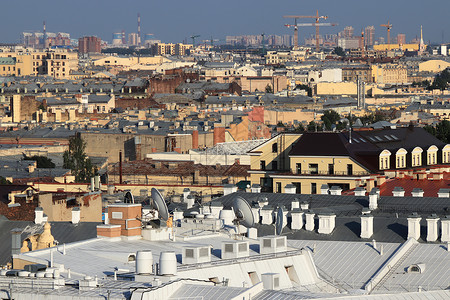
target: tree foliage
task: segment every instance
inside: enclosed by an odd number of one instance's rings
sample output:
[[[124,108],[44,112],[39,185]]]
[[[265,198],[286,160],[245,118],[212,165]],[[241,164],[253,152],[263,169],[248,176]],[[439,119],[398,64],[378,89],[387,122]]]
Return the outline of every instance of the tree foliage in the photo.
[[[36,161],[37,163],[37,168],[55,168],[55,165],[51,159],[43,156],[36,156],[38,155],[30,156],[30,157],[23,154],[23,160],[29,160]]]
[[[432,84],[429,88],[430,89],[438,89],[443,90],[447,89],[448,85],[448,84],[450,81],[450,73],[448,69],[445,69],[440,73],[436,75],[434,80]]]
[[[336,111],[332,110],[328,110],[324,112],[324,113],[321,117],[321,119],[323,122],[326,130],[332,130],[333,125],[336,125],[336,129],[341,130],[339,129],[343,129],[346,127],[346,123],[342,123],[338,121],[341,119],[341,118],[339,114]]]
[[[69,139],[69,150],[65,151],[63,156],[64,162],[63,167],[71,170],[72,175],[75,175],[75,182],[89,182],[91,177],[95,175],[96,171],[91,162],[91,161],[85,153],[86,143],[81,137],[78,133]]]
[[[265,88],[265,92],[268,93],[273,93],[273,90],[271,85],[267,84],[267,86]]]
[[[434,126],[428,125],[424,127],[425,130],[440,140],[445,143],[449,143],[450,139],[450,122],[446,120],[444,120]]]
[[[339,56],[343,56],[342,57],[346,56],[345,52],[342,47],[335,47],[333,51],[333,53]]]
[[[306,91],[308,96],[311,97],[312,97],[312,91],[311,87],[307,86],[309,85],[302,84],[300,84],[296,86],[296,89],[304,90]]]
[[[12,184],[11,182],[4,177],[2,176],[0,176],[0,184],[4,185],[7,184]]]

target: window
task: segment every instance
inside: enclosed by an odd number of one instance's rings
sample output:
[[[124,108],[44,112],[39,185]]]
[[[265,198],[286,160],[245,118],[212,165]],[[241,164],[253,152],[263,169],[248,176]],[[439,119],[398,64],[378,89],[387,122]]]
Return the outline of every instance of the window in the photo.
[[[318,174],[318,164],[309,164],[309,173],[314,175]]]
[[[277,153],[278,151],[278,145],[279,144],[275,143],[273,144],[272,145],[272,153]]]
[[[353,165],[351,164],[347,164],[347,175],[353,175]]]
[[[281,193],[282,192],[281,189],[281,182],[277,182],[276,185],[276,191],[277,193]]]
[[[317,192],[317,184],[315,183],[311,183],[311,194],[316,194]]]
[[[278,163],[275,159],[273,162],[272,160],[272,170],[278,170]]]
[[[296,190],[296,194],[301,194],[301,183],[299,182],[293,182],[292,184],[295,186]]]
[[[296,163],[296,174],[301,174],[301,163]]]
[[[334,175],[334,164],[328,164],[328,174],[330,175]]]

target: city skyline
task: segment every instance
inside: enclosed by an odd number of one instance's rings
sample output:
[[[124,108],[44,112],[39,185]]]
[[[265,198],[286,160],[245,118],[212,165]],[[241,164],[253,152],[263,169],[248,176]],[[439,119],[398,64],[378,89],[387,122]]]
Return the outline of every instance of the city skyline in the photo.
[[[448,42],[448,36],[442,29],[449,26],[450,21],[445,18],[445,12],[450,9],[450,2],[441,2],[440,10],[415,0],[409,2],[408,6],[381,0],[376,7],[370,8],[370,14],[366,13],[368,4],[345,0],[340,2],[339,8],[335,8],[335,2],[327,0],[319,3],[294,3],[284,0],[274,3],[265,0],[240,2],[232,0],[225,6],[213,6],[207,1],[199,0],[194,3],[177,2],[169,4],[164,2],[154,3],[138,0],[132,6],[117,0],[89,2],[85,0],[62,4],[53,0],[45,0],[38,3],[25,0],[26,11],[23,11],[23,3],[10,2],[4,3],[0,16],[0,27],[5,28],[0,35],[0,42],[7,43],[19,42],[21,31],[42,31],[42,22],[46,20],[48,32],[69,32],[73,38],[91,35],[96,35],[104,40],[111,41],[113,32],[137,32],[137,12],[141,14],[142,35],[153,32],[155,38],[169,42],[180,42],[194,34],[201,35],[200,40],[214,38],[224,39],[226,35],[258,34],[263,32],[276,35],[293,34],[293,30],[283,27],[292,20],[284,19],[283,15],[291,14],[312,15],[318,9],[320,15],[329,15],[328,21],[340,24],[335,27],[321,28],[321,34],[339,33],[347,26],[353,26],[356,32],[370,25],[375,26],[375,37],[386,36],[385,29],[379,26],[389,20],[393,25],[392,36],[402,33],[406,34],[406,39],[410,40],[420,35],[420,25],[423,25],[425,41],[435,43]],[[314,33],[312,28],[299,28],[300,41]],[[12,11],[21,11],[22,19],[12,18]]]

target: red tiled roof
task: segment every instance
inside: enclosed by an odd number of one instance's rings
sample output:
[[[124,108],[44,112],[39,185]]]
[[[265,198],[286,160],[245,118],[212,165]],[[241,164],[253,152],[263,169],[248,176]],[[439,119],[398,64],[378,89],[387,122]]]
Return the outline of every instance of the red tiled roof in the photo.
[[[438,180],[423,179],[421,180],[414,179],[410,177],[401,178],[397,178],[388,180],[379,187],[381,196],[392,196],[392,190],[396,187],[402,187],[405,191],[405,196],[411,196],[411,193],[414,188],[421,188],[424,192],[424,197],[437,197],[438,191],[442,188],[450,188],[449,174],[446,174],[447,176],[444,175],[444,179]]]

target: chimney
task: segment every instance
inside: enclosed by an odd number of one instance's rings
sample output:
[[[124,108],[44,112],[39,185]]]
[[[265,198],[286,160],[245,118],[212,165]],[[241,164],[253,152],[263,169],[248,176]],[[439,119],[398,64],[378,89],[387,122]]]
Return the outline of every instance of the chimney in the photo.
[[[233,184],[227,184],[225,185],[224,186],[224,195],[226,195],[237,192],[237,186]]]
[[[439,218],[436,214],[432,214],[432,215],[427,218],[426,217],[427,225],[427,242],[433,242],[437,241],[438,237],[439,227],[439,223],[438,225]]]
[[[97,225],[97,237],[109,237],[111,238],[116,237],[120,237],[121,235],[121,225],[102,224],[103,225]]]
[[[450,216],[448,215],[441,219],[441,242],[450,242]]]
[[[323,184],[321,187],[321,191],[320,189],[322,195],[327,195],[328,193],[329,188],[327,184]]]
[[[90,191],[93,192],[95,191],[95,181],[94,177],[91,177],[90,180],[91,184],[90,185]]]
[[[195,202],[195,200],[193,196],[192,195],[188,195],[186,198],[187,208],[188,209],[192,208]]]
[[[373,189],[375,187],[375,183],[373,178],[370,178],[366,180],[366,187],[368,191]]]
[[[392,192],[394,197],[404,197],[405,193],[404,189],[402,188],[404,187],[394,187],[394,188]]]
[[[285,193],[288,194],[296,194],[296,187],[292,184],[287,184],[285,187]]]
[[[386,179],[386,176],[378,176],[377,179],[377,185],[380,186],[385,183]]]
[[[423,197],[424,191],[420,188],[414,188],[411,193],[412,195],[412,197]]]
[[[298,198],[295,198],[291,203],[291,210],[298,209],[300,209],[300,203]]]
[[[360,218],[361,218],[361,233],[360,237],[364,239],[368,239],[372,237],[373,233],[373,216],[370,214],[365,214],[363,211],[363,213]]]
[[[309,210],[305,212],[306,218],[306,222],[305,229],[308,231],[314,231],[315,224],[314,223],[314,219],[315,213],[311,210]]]
[[[142,208],[141,204],[127,203],[116,203],[108,205],[108,218],[111,225],[121,225],[121,236],[129,237],[132,236],[141,236],[141,226]]]
[[[408,222],[408,237],[406,238],[413,238],[417,241],[420,237],[420,224],[421,218],[415,211],[414,213],[413,213],[407,218]]]
[[[355,196],[364,196],[366,195],[366,191],[365,188],[361,187],[356,187],[354,191]]]
[[[303,215],[304,215],[303,211],[298,208],[294,208],[291,212],[291,229],[294,230],[299,230],[303,228]]]
[[[343,189],[337,186],[332,186],[330,190],[329,191],[331,195],[341,195],[342,190]]]
[[[336,215],[335,214],[330,212],[331,213],[324,213],[318,214],[319,222],[318,234],[331,234],[335,227],[335,219]]]
[[[265,273],[260,277],[262,277],[263,287],[264,290],[276,290],[280,289],[280,274],[278,273]]]
[[[307,201],[303,201],[300,205],[301,210],[308,210],[309,208],[309,203]]]
[[[72,224],[78,224],[80,222],[81,216],[81,212],[79,207],[76,207],[72,208]]]
[[[261,186],[258,184],[252,184],[251,188],[251,192],[254,193],[261,193]]]
[[[187,198],[190,194],[190,189],[188,188],[184,188],[183,191],[183,196],[184,202],[187,202]]]
[[[436,173],[432,173],[432,176],[433,180],[442,180],[443,178],[443,173],[438,172]]]
[[[376,210],[378,207],[378,199],[379,197],[376,191],[372,190],[369,195],[369,209],[372,210]]]
[[[34,223],[37,224],[42,224],[44,221],[44,212],[42,207],[36,207],[35,210],[35,218]]]
[[[261,222],[263,224],[269,225],[273,223],[273,214],[272,216],[273,209],[271,206],[265,205],[260,211],[262,219]]]
[[[12,255],[21,253],[20,250],[22,246],[21,233],[22,235],[22,229],[18,228],[16,228],[11,230],[11,236],[12,240],[11,249],[11,253]]]

